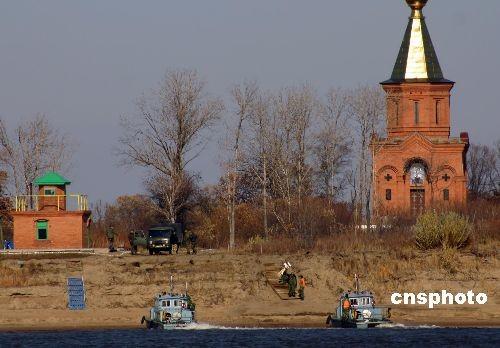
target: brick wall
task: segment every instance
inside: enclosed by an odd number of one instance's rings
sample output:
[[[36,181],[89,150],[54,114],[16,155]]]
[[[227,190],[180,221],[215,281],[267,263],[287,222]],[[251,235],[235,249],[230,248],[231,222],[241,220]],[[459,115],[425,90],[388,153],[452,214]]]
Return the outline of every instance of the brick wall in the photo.
[[[405,163],[410,159],[415,157],[423,159],[429,167],[430,182],[426,180],[420,188],[425,189],[425,207],[448,205],[452,206],[461,205],[466,202],[467,194],[466,184],[467,175],[464,169],[463,159],[465,150],[465,144],[435,144],[423,139],[424,137],[414,134],[401,143],[381,146],[375,153],[374,163],[375,183],[374,197],[379,213],[384,214],[390,211],[407,211],[410,207],[410,192],[411,188],[409,175],[404,170]],[[449,200],[444,202],[443,189],[449,190]],[[386,200],[386,189],[391,189],[392,196],[390,201]],[[442,177],[446,176],[446,180]]]
[[[466,142],[450,139],[450,96],[453,82],[435,84],[431,83],[406,83],[384,84],[382,88],[386,91],[387,109],[387,139],[374,139],[372,143],[374,170],[373,191],[375,208],[377,213],[382,215],[394,211],[404,212],[409,210],[411,206],[411,189],[424,190],[425,207],[461,205],[466,203],[467,195],[466,183],[467,179],[464,162],[467,149]],[[427,164],[428,178],[421,186],[411,186],[410,179],[405,167],[409,160],[419,158]],[[448,190],[448,200],[444,200],[444,190]],[[386,199],[388,190],[391,192],[391,200]]]
[[[90,212],[48,212],[41,211],[37,212],[12,212],[14,232],[14,244],[16,249],[23,249],[70,248],[81,248],[87,246],[84,239],[85,231],[85,224]],[[48,220],[48,240],[36,240],[36,220]]]
[[[50,210],[54,211],[61,210],[66,210],[67,202],[67,197],[59,197],[66,195],[66,189],[65,185],[40,185],[39,189],[38,208],[40,210]],[[55,189],[55,197],[49,197],[45,196],[44,189],[50,187]]]

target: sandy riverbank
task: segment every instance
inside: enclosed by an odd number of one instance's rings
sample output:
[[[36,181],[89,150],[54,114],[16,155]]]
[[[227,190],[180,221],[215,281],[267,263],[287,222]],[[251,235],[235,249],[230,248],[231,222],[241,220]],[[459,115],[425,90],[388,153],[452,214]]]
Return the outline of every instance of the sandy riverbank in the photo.
[[[462,306],[444,306],[431,310],[423,306],[392,306],[393,322],[410,325],[465,326],[500,326],[500,309],[498,297],[500,271],[496,257],[486,260],[465,254],[458,256],[458,271],[451,272],[434,266],[436,254],[417,254],[407,259],[389,262],[386,255],[367,252],[360,258],[342,255],[268,255],[234,254],[216,251],[206,251],[195,256],[182,254],[153,256],[120,254],[81,257],[29,259],[21,267],[17,259],[0,259],[2,274],[0,293],[0,330],[128,328],[139,328],[141,316],[146,315],[154,294],[167,287],[169,274],[175,275],[177,287],[183,289],[185,282],[189,282],[189,291],[197,304],[197,318],[199,322],[219,326],[242,327],[324,327],[325,317],[332,311],[339,290],[353,287],[351,276],[354,270],[362,275],[363,287],[374,291],[380,304],[389,304],[392,291],[429,292],[444,289],[457,292],[471,290],[488,293],[488,305]],[[281,301],[267,284],[262,273],[266,267],[278,266],[285,258],[294,264],[298,273],[303,273],[308,281],[305,301]],[[87,293],[87,310],[71,311],[66,309],[67,302],[65,285],[67,276],[83,274]]]

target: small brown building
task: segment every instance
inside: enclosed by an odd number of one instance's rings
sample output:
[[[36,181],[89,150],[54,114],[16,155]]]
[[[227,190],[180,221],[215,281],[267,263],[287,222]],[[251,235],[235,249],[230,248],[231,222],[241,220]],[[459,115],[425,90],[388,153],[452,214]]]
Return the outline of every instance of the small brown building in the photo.
[[[38,195],[15,196],[14,209],[11,213],[13,220],[14,245],[16,249],[55,249],[82,248],[86,246],[86,227],[90,214],[87,197],[79,194],[67,194],[67,187],[71,182],[56,172],[49,172],[33,181],[34,186],[38,187]]]
[[[444,79],[422,12],[427,0],[406,0],[412,11],[399,53],[390,79],[381,83],[386,94],[387,108],[387,137],[383,139],[373,139],[372,145],[374,168],[374,209],[376,214],[383,215],[392,212],[408,212],[417,213],[428,207],[458,205],[465,204],[467,195],[466,186],[467,177],[465,160],[469,142],[467,133],[463,133],[457,138],[450,137],[450,95],[454,82]]]

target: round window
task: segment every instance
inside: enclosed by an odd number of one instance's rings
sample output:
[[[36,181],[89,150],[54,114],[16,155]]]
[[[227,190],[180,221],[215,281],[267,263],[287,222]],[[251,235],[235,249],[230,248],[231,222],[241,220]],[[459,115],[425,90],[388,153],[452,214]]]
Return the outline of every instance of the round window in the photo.
[[[424,181],[426,177],[425,167],[422,164],[418,163],[414,163],[410,168],[409,172],[410,174],[410,179],[411,185],[416,185],[414,186],[423,185]]]

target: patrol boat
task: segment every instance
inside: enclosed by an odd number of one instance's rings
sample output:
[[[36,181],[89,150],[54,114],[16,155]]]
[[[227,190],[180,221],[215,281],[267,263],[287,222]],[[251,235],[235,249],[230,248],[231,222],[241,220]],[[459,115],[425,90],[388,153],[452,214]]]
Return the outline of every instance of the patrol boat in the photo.
[[[141,324],[146,323],[147,328],[171,329],[184,327],[195,322],[195,305],[191,298],[187,292],[187,284],[185,293],[174,293],[173,288],[173,283],[171,277],[171,287],[170,292],[164,292],[155,296],[154,305],[150,310],[150,318],[142,317]]]
[[[383,324],[388,324],[392,322],[389,319],[391,315],[391,308],[383,306],[376,306],[372,292],[366,291],[359,291],[358,277],[355,274],[356,286],[356,290],[344,292],[339,298],[337,307],[334,313],[327,317],[326,324],[332,327],[343,328],[371,328]]]

